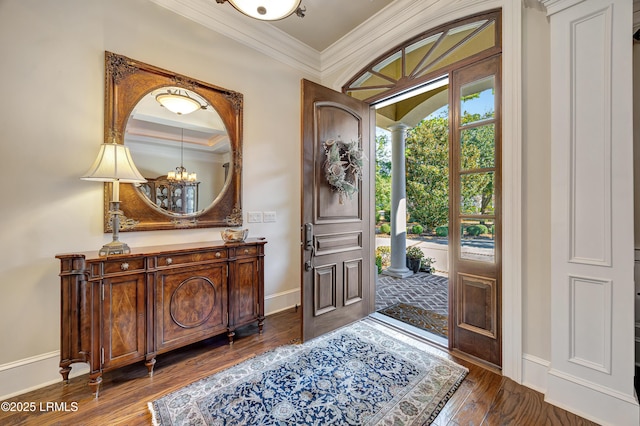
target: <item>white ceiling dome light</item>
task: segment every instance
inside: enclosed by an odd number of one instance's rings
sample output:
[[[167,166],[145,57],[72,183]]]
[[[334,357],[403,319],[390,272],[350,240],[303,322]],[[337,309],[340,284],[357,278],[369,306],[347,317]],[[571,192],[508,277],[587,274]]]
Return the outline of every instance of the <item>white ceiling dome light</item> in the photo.
[[[216,0],[216,2],[221,4],[227,1],[236,9],[242,13],[250,17],[261,20],[272,21],[282,19],[294,13],[303,18],[305,10],[300,7],[301,0]]]
[[[175,91],[167,90],[167,92],[161,93],[156,96],[158,103],[172,112],[179,115],[184,115],[189,114],[199,109],[207,108],[202,105],[198,101],[189,96],[186,92],[183,94],[178,90]]]

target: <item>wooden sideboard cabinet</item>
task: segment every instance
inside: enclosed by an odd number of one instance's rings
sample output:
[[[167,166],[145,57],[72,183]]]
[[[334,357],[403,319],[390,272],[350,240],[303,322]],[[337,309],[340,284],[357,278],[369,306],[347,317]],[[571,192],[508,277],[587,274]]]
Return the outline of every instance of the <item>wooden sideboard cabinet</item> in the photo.
[[[73,363],[84,362],[90,365],[89,384],[97,398],[103,372],[143,360],[152,376],[156,355],[226,332],[232,345],[236,328],[256,321],[262,334],[264,319],[264,239],[249,239],[245,242],[233,243],[216,242],[186,244],[132,249],[131,254],[101,257],[95,252],[62,254],[55,256],[61,261],[61,341],[60,372],[66,383]]]

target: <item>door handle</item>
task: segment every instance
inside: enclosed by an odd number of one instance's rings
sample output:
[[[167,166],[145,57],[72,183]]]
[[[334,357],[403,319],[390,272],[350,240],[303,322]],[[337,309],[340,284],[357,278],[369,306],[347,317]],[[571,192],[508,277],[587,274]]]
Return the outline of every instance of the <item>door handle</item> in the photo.
[[[311,252],[312,259],[314,254],[313,233],[313,227],[312,223],[304,223],[304,249]],[[309,272],[309,271],[313,270],[313,267],[311,259],[304,262],[304,267],[305,271]]]
[[[305,250],[313,250],[313,226],[311,223],[307,223],[304,225],[305,237]]]

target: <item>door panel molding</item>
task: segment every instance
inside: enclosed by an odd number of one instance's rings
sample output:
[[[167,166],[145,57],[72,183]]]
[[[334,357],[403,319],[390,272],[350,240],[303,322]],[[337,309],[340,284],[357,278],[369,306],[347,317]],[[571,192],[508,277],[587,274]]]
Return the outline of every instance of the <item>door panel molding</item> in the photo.
[[[493,339],[497,338],[496,326],[497,310],[497,286],[496,280],[468,274],[458,273],[456,281],[459,295],[457,317],[457,325],[471,332],[479,334]],[[476,303],[477,300],[483,300],[484,304]]]
[[[613,296],[613,283],[611,279],[601,279],[570,274],[568,278],[570,297],[569,343],[570,342],[569,362],[583,366],[607,374],[611,374],[611,353],[613,336],[612,323],[613,312],[614,308],[612,304]]]
[[[363,301],[363,294],[362,271],[363,259],[360,258],[347,261],[345,261],[343,266],[344,286],[344,306],[349,305]]]
[[[608,6],[570,23],[571,49],[574,53],[570,59],[571,79],[573,83],[571,87],[570,105],[572,129],[570,133],[570,148],[569,220],[570,262],[598,266],[611,266],[612,258],[612,167],[612,130],[611,126],[612,106],[611,81],[612,68],[616,66],[612,61],[611,45],[612,5]],[[594,119],[593,110],[602,119]],[[603,66],[592,66],[595,60]],[[590,45],[588,49],[582,48],[586,44]],[[601,135],[595,139],[593,135]]]
[[[314,242],[316,256],[327,255],[360,249],[362,249],[362,231],[354,231],[356,232],[340,233],[335,233],[320,235],[316,235]]]
[[[363,209],[361,193],[362,189],[362,181],[358,181],[358,196],[352,198],[336,196],[336,191],[326,183],[326,179],[323,166],[326,156],[324,148],[324,141],[331,139],[347,141],[360,140],[363,130],[362,119],[355,110],[337,102],[327,101],[319,101],[314,104],[313,113],[314,130],[313,135],[313,143],[314,163],[321,166],[316,168],[314,175],[314,202],[315,222],[325,224],[355,222],[363,221]],[[333,128],[334,123],[341,123],[340,127]]]
[[[337,309],[337,279],[336,275],[337,271],[337,266],[334,262],[334,264],[325,265],[314,268],[314,316],[319,316],[335,310]]]

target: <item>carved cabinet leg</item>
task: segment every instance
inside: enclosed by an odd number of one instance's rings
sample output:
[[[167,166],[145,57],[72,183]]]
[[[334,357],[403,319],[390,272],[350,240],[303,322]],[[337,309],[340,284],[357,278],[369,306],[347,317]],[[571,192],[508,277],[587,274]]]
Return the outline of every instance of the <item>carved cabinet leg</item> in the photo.
[[[230,346],[231,345],[232,345],[234,341],[235,331],[231,330],[229,330],[227,334],[228,336]]]
[[[70,363],[61,363],[60,366],[60,374],[62,375],[64,384],[68,384],[69,382],[69,374],[71,370],[71,366]]]
[[[89,377],[90,379],[88,384],[95,398],[98,398],[100,385],[102,381],[102,373],[101,371],[99,372],[90,374]]]
[[[145,362],[145,366],[147,367],[149,377],[153,377],[153,371],[156,361],[155,357],[150,359]]]
[[[258,318],[258,322],[259,334],[262,335],[263,333],[263,327],[265,318],[266,317],[262,316]]]

